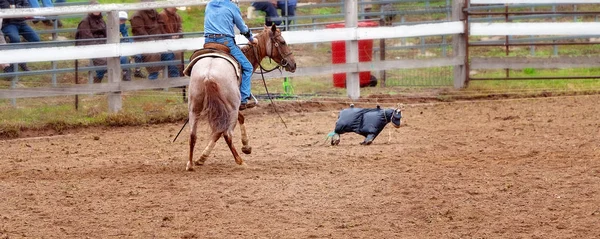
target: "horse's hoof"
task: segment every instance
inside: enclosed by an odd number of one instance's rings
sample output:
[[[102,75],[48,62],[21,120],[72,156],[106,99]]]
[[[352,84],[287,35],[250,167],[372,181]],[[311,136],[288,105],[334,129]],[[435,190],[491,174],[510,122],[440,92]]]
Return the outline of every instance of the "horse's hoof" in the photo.
[[[242,148],[242,152],[246,154],[251,154],[252,150],[252,147],[250,146],[243,146]]]
[[[188,163],[186,167],[186,171],[194,171],[194,170],[193,166]]]
[[[201,166],[204,165],[205,161],[206,161],[207,157],[199,157],[201,158],[197,160],[193,163],[197,166]]]

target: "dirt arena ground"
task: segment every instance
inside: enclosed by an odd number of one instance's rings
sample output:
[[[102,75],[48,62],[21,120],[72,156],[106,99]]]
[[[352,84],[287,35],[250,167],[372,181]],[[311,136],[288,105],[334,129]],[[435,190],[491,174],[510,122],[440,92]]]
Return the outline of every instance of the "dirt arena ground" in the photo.
[[[61,135],[0,141],[0,238],[371,238],[600,238],[600,95],[491,101],[410,104],[406,106],[404,126],[397,129],[388,126],[371,146],[361,146],[362,137],[352,134],[342,135],[341,145],[334,147],[324,144],[325,135],[333,129],[337,112],[318,104],[297,104],[286,107],[297,107],[282,114],[290,127],[285,129],[276,116],[261,107],[247,112],[247,124],[254,153],[243,156],[247,166],[237,166],[224,142],[220,141],[206,164],[191,172],[184,171],[188,149],[187,130],[176,143],[170,143],[182,124],[170,124],[104,129],[86,129]],[[201,133],[195,153],[199,156],[206,143],[207,135]],[[240,151],[241,144],[238,130],[234,142]],[[204,124],[199,132],[208,130]]]

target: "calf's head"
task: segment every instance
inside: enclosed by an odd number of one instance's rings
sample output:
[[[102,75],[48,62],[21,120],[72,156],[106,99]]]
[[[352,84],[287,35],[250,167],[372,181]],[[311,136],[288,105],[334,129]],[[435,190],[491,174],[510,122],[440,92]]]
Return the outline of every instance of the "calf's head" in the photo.
[[[386,117],[389,123],[390,121],[395,128],[399,128],[401,124],[402,112],[402,108],[404,108],[400,105],[398,105],[398,107],[394,109],[390,109],[386,110]]]

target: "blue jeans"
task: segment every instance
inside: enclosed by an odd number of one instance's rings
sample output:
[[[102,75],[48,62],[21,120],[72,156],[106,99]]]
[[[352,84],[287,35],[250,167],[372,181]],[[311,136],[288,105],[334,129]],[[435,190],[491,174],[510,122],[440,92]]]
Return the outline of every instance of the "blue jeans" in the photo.
[[[10,43],[19,43],[21,42],[19,34],[20,35],[21,35],[29,42],[38,42],[41,40],[40,39],[36,32],[25,22],[18,22],[16,23],[12,23],[5,25],[2,27],[2,31],[5,35],[9,37]]]
[[[242,80],[240,85],[241,101],[242,103],[246,103],[251,94],[251,79],[253,71],[253,66],[240,49],[236,44],[234,38],[230,37],[221,37],[217,38],[205,38],[205,43],[214,42],[224,44],[230,48],[231,53],[240,64],[242,68]]]
[[[287,12],[286,9],[285,4],[278,3],[277,6],[277,8],[281,10],[281,16],[288,17],[294,17],[295,15],[296,5],[290,5],[288,4],[287,8]],[[288,20],[286,24],[287,27],[289,28],[290,23],[291,25],[292,20]]]
[[[99,79],[103,79],[104,76],[107,71],[108,70],[97,70],[96,73],[96,77]],[[123,64],[127,64],[128,62],[128,58],[124,56],[121,56],[120,59],[120,63]]]
[[[38,0],[28,0],[29,3],[31,8],[40,8],[40,6]],[[52,2],[52,0],[42,0],[42,3],[43,7],[52,7],[54,6]]]
[[[179,71],[176,65],[169,65],[168,68],[168,73],[169,77],[179,77],[180,75]],[[174,53],[161,53],[161,61],[171,61],[175,59],[175,57]],[[148,79],[153,80],[158,79],[159,72],[153,72],[148,74]]]
[[[137,63],[143,63],[142,55],[140,54],[132,56],[134,57],[134,62]]]
[[[256,9],[262,11],[266,13],[265,21],[265,25],[270,27],[273,23],[278,26],[282,23],[280,20],[275,21],[271,21],[271,18],[279,17],[279,15],[277,12],[277,10],[274,5],[270,2],[255,2],[251,5]]]

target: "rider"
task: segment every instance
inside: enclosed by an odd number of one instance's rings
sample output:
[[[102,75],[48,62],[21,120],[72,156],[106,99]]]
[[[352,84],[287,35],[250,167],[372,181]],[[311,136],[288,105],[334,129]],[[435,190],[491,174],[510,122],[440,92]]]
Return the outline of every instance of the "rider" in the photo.
[[[251,77],[254,69],[252,65],[237,45],[234,38],[234,25],[240,30],[241,34],[247,38],[251,44],[258,44],[257,39],[253,38],[252,33],[242,18],[241,12],[237,5],[230,0],[211,0],[207,5],[205,10],[204,35],[206,43],[214,42],[223,44],[229,47],[231,53],[241,65],[242,69],[242,79],[240,87],[241,101],[240,110],[256,107],[256,103],[248,101],[251,96]]]

